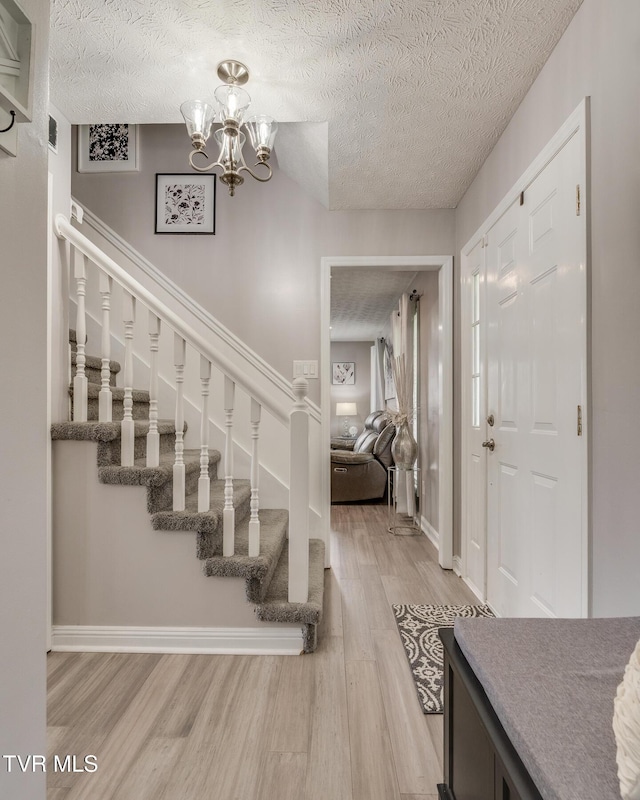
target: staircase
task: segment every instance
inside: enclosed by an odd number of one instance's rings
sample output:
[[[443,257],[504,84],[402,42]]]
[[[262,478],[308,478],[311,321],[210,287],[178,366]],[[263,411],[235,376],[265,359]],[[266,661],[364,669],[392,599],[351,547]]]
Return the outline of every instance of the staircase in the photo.
[[[200,560],[205,577],[244,579],[246,600],[253,605],[257,620],[268,623],[294,623],[301,626],[304,653],[314,652],[317,642],[317,628],[322,616],[324,576],[324,543],[318,539],[308,539],[308,529],[292,543],[300,551],[301,544],[307,551],[301,562],[308,571],[303,580],[292,580],[289,530],[292,515],[304,520],[304,514],[286,509],[258,508],[257,473],[258,469],[257,446],[260,405],[252,399],[253,456],[250,479],[232,477],[233,445],[231,426],[234,382],[225,377],[227,417],[227,442],[225,455],[208,447],[207,418],[208,378],[203,378],[202,445],[198,450],[182,448],[186,425],[182,413],[181,379],[177,378],[177,408],[175,420],[158,420],[157,377],[152,374],[150,390],[132,387],[131,352],[127,341],[123,388],[117,385],[122,366],[110,358],[108,300],[104,301],[106,281],[101,282],[106,336],[103,329],[101,357],[85,353],[84,296],[86,280],[81,277],[78,310],[79,335],[70,330],[71,362],[74,379],[69,390],[72,407],[71,421],[52,425],[53,440],[97,442],[96,480],[119,487],[123,493],[132,486],[145,487],[149,525],[156,531],[194,533],[195,557]],[[307,435],[298,402],[291,416],[292,459]],[[308,464],[303,470],[291,468],[290,509],[295,508],[296,481],[308,474]],[[176,333],[176,342],[182,341],[183,352],[187,334]],[[155,437],[156,456],[150,455],[150,440]],[[221,463],[225,463],[224,478],[217,477]],[[210,376],[211,362],[201,355],[203,365],[208,363]],[[308,493],[302,500],[308,514]],[[102,404],[108,394],[108,413]],[[79,249],[83,244],[80,240],[72,243]],[[85,272],[76,268],[76,278]],[[132,292],[131,282],[124,289]]]

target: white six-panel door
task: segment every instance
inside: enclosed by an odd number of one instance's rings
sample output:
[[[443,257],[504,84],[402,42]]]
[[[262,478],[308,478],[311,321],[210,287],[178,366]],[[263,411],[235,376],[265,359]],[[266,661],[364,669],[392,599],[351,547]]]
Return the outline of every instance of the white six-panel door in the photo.
[[[464,566],[466,579],[502,616],[579,616],[586,614],[586,426],[586,231],[584,209],[578,207],[578,187],[584,186],[585,162],[583,136],[574,135],[466,254],[463,266],[462,328],[469,326],[467,345],[463,344],[463,368],[469,375],[463,383],[465,426],[463,501]],[[478,334],[472,331],[479,317]]]

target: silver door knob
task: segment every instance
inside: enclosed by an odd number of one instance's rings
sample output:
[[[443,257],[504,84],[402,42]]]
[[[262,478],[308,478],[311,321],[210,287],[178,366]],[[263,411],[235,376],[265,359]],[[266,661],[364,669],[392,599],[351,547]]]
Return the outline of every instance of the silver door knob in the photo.
[[[492,438],[488,440],[483,442],[482,443],[482,447],[488,448],[490,451],[494,451],[495,447],[495,442]]]

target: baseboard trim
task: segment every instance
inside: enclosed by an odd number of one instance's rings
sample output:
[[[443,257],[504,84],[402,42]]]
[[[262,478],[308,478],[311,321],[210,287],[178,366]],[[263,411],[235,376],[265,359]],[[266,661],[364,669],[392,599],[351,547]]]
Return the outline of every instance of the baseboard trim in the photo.
[[[424,516],[420,516],[420,523],[422,530],[438,551],[439,551],[440,547],[440,537],[438,532],[430,523]]]
[[[52,650],[62,652],[102,652],[212,654],[269,655],[300,655],[303,649],[301,627],[237,628],[202,628],[132,627],[52,626]]]
[[[462,579],[467,586],[476,596],[481,602],[485,603],[486,601],[483,594],[477,586],[467,577]]]
[[[454,572],[458,577],[462,577],[462,560],[460,556],[454,554],[453,561],[453,568],[452,566]]]

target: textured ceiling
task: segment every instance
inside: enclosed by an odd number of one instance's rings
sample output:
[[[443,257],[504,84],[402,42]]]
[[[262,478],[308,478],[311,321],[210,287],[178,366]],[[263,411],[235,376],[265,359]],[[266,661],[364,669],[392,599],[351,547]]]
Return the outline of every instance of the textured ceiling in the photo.
[[[332,270],[331,281],[331,341],[372,341],[376,338],[382,336],[389,323],[391,313],[397,307],[400,296],[405,292],[411,292],[418,272],[412,271],[392,271],[376,269],[342,269]]]
[[[193,97],[210,98],[218,82],[214,68],[223,58],[235,58],[247,64],[252,74],[248,86],[255,113],[268,113],[283,122],[328,123],[325,129],[289,130],[275,149],[284,170],[301,184],[314,182],[313,194],[333,208],[434,208],[455,207],[579,6],[582,0],[160,0],[52,0],[51,63],[51,97],[73,123],[108,122],[150,123],[181,122],[179,103]],[[310,159],[312,178],[305,169]]]

